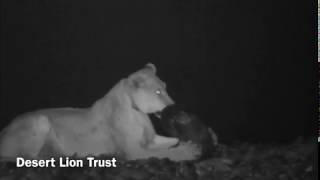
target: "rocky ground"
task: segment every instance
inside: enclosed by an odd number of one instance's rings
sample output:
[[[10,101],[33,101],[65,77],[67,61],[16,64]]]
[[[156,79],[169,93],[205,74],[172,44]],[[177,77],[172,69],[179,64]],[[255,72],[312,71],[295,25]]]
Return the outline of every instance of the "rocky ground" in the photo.
[[[316,140],[308,140],[300,138],[291,143],[285,144],[278,144],[274,143],[264,144],[239,143],[231,145],[220,145],[214,154],[214,158],[194,162],[190,161],[182,162],[173,162],[167,159],[160,159],[152,158],[147,160],[129,161],[123,161],[118,159],[116,168],[92,168],[88,167],[78,168],[19,168],[15,167],[15,163],[10,163],[0,162],[0,180],[7,180],[21,179],[26,180],[45,180],[58,179],[85,180],[85,179],[96,180],[104,179],[127,180],[210,180],[269,180],[277,179],[284,180],[296,180],[300,179],[307,180],[312,180],[317,179],[318,173],[318,164],[316,161],[318,155]],[[110,159],[110,157],[99,157],[104,158]]]

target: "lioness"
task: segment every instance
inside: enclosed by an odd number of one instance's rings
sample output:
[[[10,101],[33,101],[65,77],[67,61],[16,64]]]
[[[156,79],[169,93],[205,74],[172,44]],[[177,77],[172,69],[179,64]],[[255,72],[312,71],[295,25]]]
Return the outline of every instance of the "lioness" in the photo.
[[[175,146],[178,142],[178,138],[170,138],[157,135],[147,113],[154,113],[163,110],[165,107],[174,103],[167,93],[165,83],[156,76],[156,68],[153,64],[149,63],[142,69],[123,79],[118,83],[102,98],[96,101],[91,107],[82,109],[78,108],[67,108],[45,109],[27,113],[16,118],[0,133],[0,157],[9,158],[13,158],[18,156],[34,158],[53,156],[68,156],[75,155],[81,157],[92,155],[96,156],[104,154],[115,154],[122,155],[129,160],[153,157],[164,158],[166,157],[174,161],[195,159],[199,155],[199,151],[197,147],[191,144],[184,143]]]

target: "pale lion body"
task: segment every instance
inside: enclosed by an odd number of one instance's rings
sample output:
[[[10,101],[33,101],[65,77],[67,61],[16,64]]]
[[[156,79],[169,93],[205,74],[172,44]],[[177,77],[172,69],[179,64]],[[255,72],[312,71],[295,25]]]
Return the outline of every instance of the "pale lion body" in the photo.
[[[193,145],[187,144],[183,144],[176,147],[171,147],[177,143],[179,139],[163,137],[156,134],[147,113],[151,113],[159,111],[173,102],[166,92],[164,83],[155,76],[155,67],[150,64],[147,67],[134,73],[127,78],[122,80],[117,84],[102,98],[97,101],[90,107],[85,109],[69,108],[45,109],[27,113],[14,119],[0,134],[0,157],[15,157],[22,156],[36,158],[50,156],[67,156],[76,155],[82,157],[90,155],[115,154],[121,155],[128,159],[138,159],[151,157],[168,158],[175,160],[190,160],[196,158],[199,152]],[[151,94],[155,92],[161,91],[161,94]]]

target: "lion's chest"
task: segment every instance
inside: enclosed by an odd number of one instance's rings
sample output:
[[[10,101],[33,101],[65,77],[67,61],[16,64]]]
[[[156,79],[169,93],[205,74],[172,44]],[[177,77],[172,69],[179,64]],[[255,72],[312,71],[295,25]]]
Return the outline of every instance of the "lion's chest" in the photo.
[[[126,136],[127,134],[127,142],[138,143],[148,141],[148,139],[152,139],[154,135],[154,130],[150,120],[148,116],[145,114],[139,112],[135,112],[126,120],[126,124],[124,125],[125,131]]]

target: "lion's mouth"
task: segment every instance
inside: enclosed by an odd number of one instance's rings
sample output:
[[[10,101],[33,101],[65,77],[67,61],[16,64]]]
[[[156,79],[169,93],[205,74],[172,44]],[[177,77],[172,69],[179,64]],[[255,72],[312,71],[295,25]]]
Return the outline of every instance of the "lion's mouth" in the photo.
[[[161,120],[163,116],[162,117],[162,112],[160,111],[151,113],[148,114],[149,118],[150,118],[154,120]]]
[[[157,118],[161,119],[161,112],[155,112],[154,114]]]

